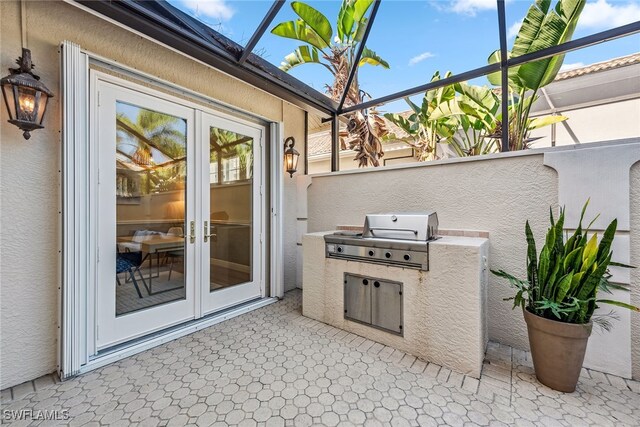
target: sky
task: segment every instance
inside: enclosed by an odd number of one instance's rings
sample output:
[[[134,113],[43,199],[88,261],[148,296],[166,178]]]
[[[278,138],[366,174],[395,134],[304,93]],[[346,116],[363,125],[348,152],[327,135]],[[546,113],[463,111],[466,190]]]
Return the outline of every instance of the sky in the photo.
[[[435,71],[459,73],[487,65],[487,57],[499,47],[498,22],[495,0],[382,0],[379,10],[367,42],[367,47],[373,50],[390,64],[390,69],[368,66],[361,67],[359,72],[360,88],[375,98],[429,82]],[[168,0],[173,4],[240,44],[246,43],[271,5],[273,0]],[[573,38],[578,38],[640,20],[640,0],[588,0]],[[630,36],[566,54],[563,69],[575,68],[621,56],[640,52],[640,34]],[[302,43],[278,37],[266,32],[254,52],[278,66],[283,58]],[[290,73],[309,85],[321,91],[332,79],[328,71],[320,65],[308,64],[292,69]],[[521,22],[533,0],[506,0],[506,12],[509,47],[513,42]],[[333,0],[311,0],[306,2],[323,13],[334,27],[341,1]],[[281,22],[296,19],[290,5],[291,0],[279,12],[269,29]],[[406,109],[403,102],[385,106],[384,111],[396,111]],[[488,85],[488,80],[482,78],[473,80],[475,84]]]

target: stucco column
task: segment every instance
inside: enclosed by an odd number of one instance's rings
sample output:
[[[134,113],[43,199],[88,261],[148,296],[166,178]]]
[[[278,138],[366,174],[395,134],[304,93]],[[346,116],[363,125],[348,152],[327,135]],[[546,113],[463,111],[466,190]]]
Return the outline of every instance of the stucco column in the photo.
[[[640,160],[640,143],[612,144],[586,149],[547,152],[544,156],[544,164],[555,169],[558,173],[558,201],[560,206],[566,207],[565,230],[571,232],[577,228],[582,207],[588,198],[590,202],[584,220],[583,226],[588,225],[592,218],[600,214],[590,229],[601,236],[603,231],[615,217],[618,221],[618,227],[612,248],[614,261],[629,264],[631,260],[631,236],[630,171],[632,166]],[[629,378],[632,376],[631,314],[629,310],[603,304],[594,314],[605,315],[612,311],[618,320],[612,320],[613,328],[610,332],[602,331],[595,327],[588,346],[584,365],[589,368]],[[638,292],[638,282],[632,282],[629,269],[611,267],[612,282],[630,286],[633,293]],[[628,303],[632,302],[630,292],[615,290],[609,298]]]

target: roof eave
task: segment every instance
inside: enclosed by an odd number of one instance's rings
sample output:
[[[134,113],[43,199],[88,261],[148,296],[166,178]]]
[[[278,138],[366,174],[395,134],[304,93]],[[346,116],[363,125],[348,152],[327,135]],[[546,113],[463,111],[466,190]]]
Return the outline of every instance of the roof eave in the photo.
[[[337,103],[302,82],[283,72],[271,64],[255,55],[251,54],[243,64],[238,63],[238,58],[229,52],[183,29],[160,16],[151,13],[138,3],[128,1],[90,0],[75,0],[80,4],[125,26],[130,28],[219,70],[306,110],[311,109],[327,115],[334,114],[337,110]]]

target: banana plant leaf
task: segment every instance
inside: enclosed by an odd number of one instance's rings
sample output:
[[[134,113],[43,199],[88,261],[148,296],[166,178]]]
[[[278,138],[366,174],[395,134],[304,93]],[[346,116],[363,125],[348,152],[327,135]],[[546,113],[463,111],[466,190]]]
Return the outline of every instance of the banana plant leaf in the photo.
[[[308,4],[301,2],[295,1],[291,3],[292,10],[324,41],[326,46],[330,46],[333,30],[329,21],[323,14]]]
[[[361,66],[366,64],[376,66],[380,66],[386,69],[389,69],[389,63],[383,59],[370,49],[366,47],[363,50],[361,58],[359,64]]]
[[[304,45],[298,47],[290,54],[286,56],[280,66],[280,69],[286,72],[299,65],[310,63],[314,63],[322,65],[331,71],[330,67],[328,65],[321,61],[320,54],[317,48]]]
[[[326,48],[330,45],[310,27],[301,18],[296,21],[289,21],[283,22],[275,26],[271,31],[272,34],[283,37],[298,40],[309,44],[321,50]]]
[[[366,26],[366,12],[373,3],[373,0],[349,0],[347,1],[343,1],[341,8],[338,14],[337,34],[340,42],[345,43],[352,41],[360,41],[361,39],[362,27]],[[360,33],[360,38],[356,37]]]
[[[549,11],[550,0],[538,0],[529,10],[515,39],[513,48],[511,52],[514,57],[552,47],[569,41],[573,35],[580,15],[587,0],[559,0],[554,10]],[[535,91],[553,81],[559,71],[564,59],[564,55],[558,55],[524,64],[516,68],[519,79],[523,86]]]
[[[547,115],[549,116],[538,117],[534,118],[529,121],[528,128],[531,130],[540,128],[568,120],[568,117],[560,115]]]

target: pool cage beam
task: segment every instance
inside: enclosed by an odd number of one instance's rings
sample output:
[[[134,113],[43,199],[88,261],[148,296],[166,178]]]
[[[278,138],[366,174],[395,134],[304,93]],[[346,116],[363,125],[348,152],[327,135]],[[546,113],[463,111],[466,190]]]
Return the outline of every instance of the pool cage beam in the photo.
[[[509,138],[510,123],[509,116],[509,90],[508,67],[507,62],[508,56],[506,26],[506,21],[505,0],[497,0],[497,4],[499,31],[500,50],[501,84],[501,111],[502,115],[501,132],[501,148],[504,153],[510,149]]]
[[[335,172],[339,171],[340,167],[340,151],[339,128],[339,114],[334,114],[331,121],[331,172]]]
[[[269,26],[285,3],[285,0],[275,0],[271,7],[243,50],[238,60],[238,64],[243,64],[251,53],[252,53],[255,47],[265,33]]]
[[[350,87],[359,67],[359,63],[369,35],[374,23],[375,18],[381,2],[381,0],[375,0],[372,10],[370,14],[366,29],[360,42],[346,82],[338,107],[338,111],[342,110],[348,95]]]
[[[327,121],[332,121],[332,152],[332,170],[339,170],[339,116],[346,114],[467,80],[497,72],[501,73],[503,119],[508,116],[508,71],[511,67],[580,49],[640,32],[640,21],[635,22],[514,58],[507,58],[507,33],[505,11],[505,0],[496,0],[498,13],[501,59],[500,63],[491,64],[437,81],[424,84],[352,106],[344,106],[349,87],[353,82],[366,41],[381,0],[376,0],[362,41],[357,53],[357,60],[351,70],[339,104],[332,101],[318,91],[301,82],[283,82],[269,72],[247,61],[250,55],[285,2],[281,0],[275,0],[271,7],[245,47],[235,56],[206,41],[200,30],[184,20],[180,19],[189,29],[191,33],[158,15],[150,16],[149,12],[131,0],[122,0],[118,2],[75,0],[80,4],[139,31],[156,40],[251,84],[297,105],[307,105],[330,117]],[[503,152],[508,150],[508,126],[503,126],[501,135]]]
[[[507,68],[542,59],[575,50],[587,47],[604,42],[627,36],[640,32],[640,20],[633,23],[567,42],[560,45],[544,49],[513,58],[507,58],[506,64]],[[495,63],[456,75],[437,81],[418,86],[375,99],[356,105],[347,107],[338,112],[340,115],[355,111],[364,109],[395,100],[462,81],[475,78],[498,71],[502,68],[501,64]]]
[[[515,66],[543,59],[627,36],[640,32],[640,21],[635,22],[577,39],[555,46],[513,58],[505,58],[506,44],[506,21],[503,16],[504,22],[499,22],[499,28],[501,44],[501,62],[485,66],[446,78],[401,91],[352,106],[344,107],[337,112],[341,115],[369,108],[392,101],[421,93],[441,87],[483,76],[500,71],[501,73],[503,117],[508,117],[505,113],[505,105],[508,114],[508,68]],[[503,151],[508,151],[508,126],[503,126],[501,138]],[[497,0],[498,6],[499,21],[501,21],[500,14],[504,12],[504,0]],[[504,38],[504,46],[502,42]]]

